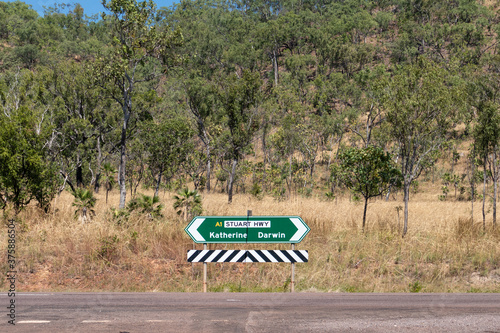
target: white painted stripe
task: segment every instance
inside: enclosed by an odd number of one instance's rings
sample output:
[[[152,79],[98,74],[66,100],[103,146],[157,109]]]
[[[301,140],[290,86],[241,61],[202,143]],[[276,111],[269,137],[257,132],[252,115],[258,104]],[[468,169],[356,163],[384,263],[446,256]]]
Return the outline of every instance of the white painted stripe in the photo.
[[[202,259],[205,254],[206,256],[206,254],[208,250],[203,250],[191,261],[195,262],[199,262]]]
[[[231,250],[227,250],[227,252],[220,258],[219,262],[226,262],[226,259],[234,252]]]
[[[21,324],[37,324],[46,323],[50,323],[50,321],[42,320],[25,320],[23,321],[19,321],[16,323]]]
[[[267,256],[271,262],[278,262],[276,258],[271,254],[271,251],[267,250],[262,250],[263,254]],[[275,252],[274,250],[273,252]]]
[[[258,262],[265,262],[265,260],[260,256],[259,255],[255,250],[249,250],[250,254],[253,255]]]
[[[301,250],[302,255],[308,260],[309,259],[308,252],[307,250]]]
[[[222,251],[220,250],[214,250],[213,254],[207,258],[207,260],[205,261],[212,262],[212,260]]]
[[[302,262],[302,259],[301,259],[297,256],[293,250],[289,250],[288,253],[291,257],[295,259],[296,262]]]
[[[241,251],[236,250],[234,251],[238,251],[238,254],[229,262],[238,262],[239,259],[243,256],[244,256],[246,251],[244,250],[239,250]]]
[[[288,258],[284,255],[282,251],[276,251],[275,253],[285,262],[290,262]]]

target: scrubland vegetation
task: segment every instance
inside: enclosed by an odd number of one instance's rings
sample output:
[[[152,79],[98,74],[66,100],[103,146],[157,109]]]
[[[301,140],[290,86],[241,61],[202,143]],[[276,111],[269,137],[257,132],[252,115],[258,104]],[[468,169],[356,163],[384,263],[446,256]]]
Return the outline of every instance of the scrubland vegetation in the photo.
[[[361,233],[362,202],[352,202],[347,195],[332,201],[301,197],[279,202],[268,196],[260,200],[251,195],[237,195],[231,205],[225,204],[225,194],[203,195],[203,207],[205,215],[245,215],[247,210],[252,210],[254,215],[300,215],[311,228],[311,232],[295,248],[309,250],[309,263],[296,264],[296,291],[333,292],[500,292],[500,233],[489,226],[485,233],[482,229],[480,211],[475,216],[476,223],[472,225],[470,219],[470,203],[462,201],[435,201],[437,187],[428,186],[424,192],[416,194],[412,201],[410,218],[411,228],[406,237],[401,239],[402,220],[396,209],[402,204],[400,194],[388,201],[377,199],[370,202],[365,233]],[[18,291],[175,291],[198,292],[202,290],[202,264],[191,264],[186,261],[187,251],[194,245],[183,229],[187,224],[173,209],[173,192],[160,193],[160,201],[165,204],[162,217],[153,220],[145,214],[137,214],[124,221],[113,218],[102,194],[97,196],[96,216],[85,224],[74,218],[73,198],[68,192],[55,199],[53,212],[44,215],[35,207],[29,207],[20,217],[18,239]],[[286,292],[290,290],[291,264],[273,264],[255,263],[247,264],[208,264],[208,291],[261,291]],[[251,244],[231,245],[209,245],[209,249],[290,249],[290,245]],[[113,201],[118,201],[118,193],[113,192],[110,196]],[[4,232],[0,242],[6,242]]]
[[[157,8],[153,1],[103,0],[104,15],[88,17],[83,4],[49,6],[42,17],[23,2],[0,3],[0,208],[5,228],[0,231],[0,244],[8,244],[8,221],[14,221],[19,291],[201,291],[201,265],[186,263],[186,251],[194,246],[183,230],[192,215],[244,215],[251,209],[254,215],[300,215],[312,229],[298,248],[309,250],[310,263],[297,264],[297,291],[450,292],[500,292],[500,240],[496,209],[500,176],[500,1],[431,1],[397,0],[294,1],[186,0],[170,8]],[[209,291],[289,291],[290,264],[209,264]],[[9,270],[7,250],[0,253],[3,271]]]

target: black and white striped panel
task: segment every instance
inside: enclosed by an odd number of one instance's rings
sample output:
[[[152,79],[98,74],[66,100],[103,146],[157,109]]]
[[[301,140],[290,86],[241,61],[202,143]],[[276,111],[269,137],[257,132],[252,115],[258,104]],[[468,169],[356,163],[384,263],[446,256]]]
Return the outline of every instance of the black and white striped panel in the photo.
[[[288,263],[303,262],[308,262],[308,250],[188,250],[187,257],[188,262],[284,262]]]

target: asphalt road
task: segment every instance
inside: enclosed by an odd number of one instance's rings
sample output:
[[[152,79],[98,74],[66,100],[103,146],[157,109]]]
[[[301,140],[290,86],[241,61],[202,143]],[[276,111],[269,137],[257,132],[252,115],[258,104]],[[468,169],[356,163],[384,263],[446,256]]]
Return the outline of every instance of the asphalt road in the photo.
[[[7,307],[11,298],[2,292],[1,298],[5,315],[1,316],[0,332],[156,332],[367,332],[500,332],[500,294],[375,294],[303,293],[112,293],[18,293],[15,297],[15,325],[10,325]]]

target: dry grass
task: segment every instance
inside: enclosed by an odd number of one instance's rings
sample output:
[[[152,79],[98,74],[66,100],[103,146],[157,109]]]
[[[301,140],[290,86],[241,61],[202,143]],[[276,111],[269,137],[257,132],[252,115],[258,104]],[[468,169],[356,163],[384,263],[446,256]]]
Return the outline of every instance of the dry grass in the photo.
[[[366,234],[361,233],[362,203],[350,202],[348,196],[329,202],[314,198],[296,197],[288,201],[278,202],[269,197],[259,200],[247,195],[236,195],[231,205],[227,205],[227,197],[222,194],[204,195],[204,215],[245,215],[248,209],[255,215],[300,215],[311,228],[311,233],[295,248],[309,250],[310,263],[296,264],[296,290],[342,292],[500,292],[500,230],[482,230],[479,203],[475,207],[475,225],[470,224],[470,202],[436,201],[438,192],[430,185],[423,192],[411,198],[410,206],[409,233],[403,240],[400,236],[402,217],[398,220],[396,207],[402,205],[401,198],[373,201],[369,203]],[[104,194],[97,194],[96,216],[90,223],[82,224],[74,218],[71,195],[64,193],[53,202],[54,211],[47,215],[32,207],[23,212],[17,230],[16,245],[17,249],[18,291],[200,291],[202,287],[202,265],[186,263],[186,252],[194,246],[183,230],[186,224],[174,213],[172,194],[167,192],[160,197],[165,206],[163,218],[153,222],[144,216],[135,216],[124,223],[117,223],[110,212],[111,204],[105,205]],[[290,264],[226,264],[209,264],[209,291],[289,291]],[[234,248],[289,249],[290,245],[255,244],[241,245],[210,245],[210,248]],[[5,225],[0,236],[0,241],[7,244]],[[110,203],[118,203],[118,193],[111,193]],[[6,264],[6,251],[0,255]],[[7,286],[2,280],[1,290],[6,290]]]

